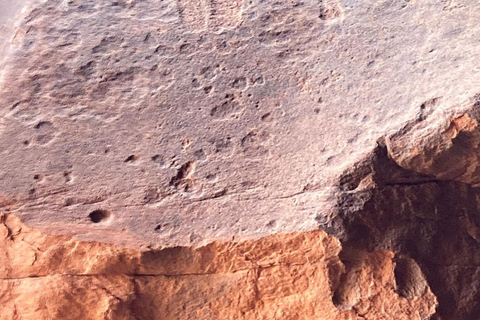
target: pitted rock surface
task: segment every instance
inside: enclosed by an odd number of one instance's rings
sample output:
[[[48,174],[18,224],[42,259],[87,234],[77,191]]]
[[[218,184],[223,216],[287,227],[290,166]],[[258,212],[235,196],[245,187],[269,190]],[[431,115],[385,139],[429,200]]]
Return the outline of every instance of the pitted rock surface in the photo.
[[[212,240],[253,238],[272,233],[310,230],[318,227],[315,217],[327,215],[335,201],[333,183],[343,171],[373,149],[378,138],[423,115],[425,104],[434,99],[434,110],[462,110],[461,102],[477,93],[479,81],[476,75],[480,44],[475,40],[478,2],[426,1],[273,1],[103,0],[50,0],[30,3],[24,10],[25,16],[14,36],[1,75],[0,176],[2,196],[18,203],[16,213],[28,224],[53,233],[76,235],[79,239],[103,241],[138,248],[208,243]],[[91,220],[91,214],[105,212],[105,219]]]
[[[479,43],[477,39],[480,3],[472,0],[385,1],[326,0],[286,1],[238,0],[227,1],[187,0],[40,0],[8,2],[0,0],[0,286],[0,319],[150,319],[153,313],[164,319],[318,319],[319,315],[333,319],[478,319],[480,249],[480,147]]]

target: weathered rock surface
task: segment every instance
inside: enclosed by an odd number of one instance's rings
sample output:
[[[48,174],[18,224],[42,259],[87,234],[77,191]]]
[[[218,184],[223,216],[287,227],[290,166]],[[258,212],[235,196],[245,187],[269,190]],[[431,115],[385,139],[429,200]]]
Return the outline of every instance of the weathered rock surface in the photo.
[[[435,100],[434,110],[463,109],[462,101],[476,95],[479,82],[476,72],[479,51],[473,27],[480,16],[476,0],[456,4],[450,1],[273,1],[103,0],[50,0],[30,3],[15,36],[1,76],[1,168],[2,194],[19,202],[18,215],[29,224],[51,233],[76,235],[79,239],[111,242],[137,248],[204,244],[217,239],[245,239],[274,233],[312,230],[317,227],[316,217],[326,215],[335,202],[334,184],[340,173],[374,149],[376,139],[425,114],[424,106]],[[99,208],[110,213],[108,221],[93,224],[88,215]]]
[[[338,240],[322,231],[270,236],[259,240],[234,243],[217,242],[197,249],[178,247],[155,251],[141,252],[112,245],[77,241],[65,236],[47,236],[22,224],[12,215],[2,216],[0,248],[0,319],[72,319],[86,320],[93,319],[160,319],[164,320],[197,319],[425,319],[435,311],[436,299],[426,284],[411,296],[403,297],[394,291],[398,284],[394,275],[393,253],[389,251],[351,253],[344,281],[345,266],[338,257],[341,248]],[[337,296],[332,300],[333,291]]]
[[[22,8],[25,8],[25,4],[27,3],[27,0],[18,0],[14,1],[4,0],[0,0],[0,64],[4,57],[5,50],[8,50],[8,45],[16,26],[20,24],[22,20],[21,18]]]
[[[480,221],[479,215],[480,157],[479,43],[477,39],[480,3],[472,0],[384,1],[328,0],[287,1],[90,0],[48,0],[0,4],[11,12],[24,13],[15,28],[10,14],[0,13],[0,52],[8,37],[9,48],[3,52],[0,76],[0,207],[4,221],[0,258],[2,318],[9,319],[429,319],[477,319],[479,311]]]

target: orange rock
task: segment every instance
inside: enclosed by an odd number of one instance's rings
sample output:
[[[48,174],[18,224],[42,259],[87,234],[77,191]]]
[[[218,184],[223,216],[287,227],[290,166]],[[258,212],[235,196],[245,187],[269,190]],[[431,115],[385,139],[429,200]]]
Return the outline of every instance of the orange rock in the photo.
[[[78,241],[64,236],[49,236],[23,225],[14,215],[5,215],[1,226],[2,234],[11,234],[0,239],[0,319],[46,320],[51,319],[88,320],[105,319],[120,320],[141,319],[158,320],[207,319],[401,319],[426,319],[435,312],[436,299],[428,287],[418,296],[405,298],[396,293],[393,254],[386,250],[372,253],[358,252],[348,255],[348,267],[345,274],[345,266],[339,258],[341,247],[339,241],[322,231],[267,236],[261,239],[236,243],[218,242],[199,248],[178,247],[154,251],[139,252],[112,245]]]

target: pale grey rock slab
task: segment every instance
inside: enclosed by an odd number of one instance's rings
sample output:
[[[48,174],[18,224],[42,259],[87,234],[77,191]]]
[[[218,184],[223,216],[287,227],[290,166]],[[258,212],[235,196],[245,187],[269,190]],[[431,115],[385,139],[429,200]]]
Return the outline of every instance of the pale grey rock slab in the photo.
[[[15,212],[28,224],[57,234],[71,234],[81,239],[110,242],[132,247],[156,247],[199,244],[215,240],[255,238],[273,233],[310,230],[318,227],[318,217],[327,216],[335,202],[334,187],[342,172],[374,149],[377,139],[396,131],[422,115],[424,103],[437,98],[436,115],[446,115],[465,107],[458,103],[478,93],[480,81],[479,3],[475,1],[372,1],[334,0],[277,1],[101,0],[49,0],[31,3],[17,29],[0,76],[0,191],[3,197],[16,199]]]

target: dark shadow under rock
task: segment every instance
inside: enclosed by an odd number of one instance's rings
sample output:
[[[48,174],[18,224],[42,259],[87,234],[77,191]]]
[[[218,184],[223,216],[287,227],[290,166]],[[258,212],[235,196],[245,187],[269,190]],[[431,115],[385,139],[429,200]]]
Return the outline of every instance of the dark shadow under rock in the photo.
[[[338,186],[339,202],[330,221],[321,223],[321,227],[342,240],[344,251],[355,250],[375,251],[380,250],[391,250],[397,254],[397,268],[396,272],[397,292],[408,298],[413,298],[416,292],[422,288],[420,277],[412,273],[421,274],[416,265],[420,267],[426,278],[429,285],[438,298],[439,305],[433,319],[477,319],[480,308],[480,232],[480,219],[478,199],[480,190],[464,183],[453,181],[441,181],[432,176],[422,175],[402,168],[389,158],[386,148],[380,144],[371,156],[342,177]]]

